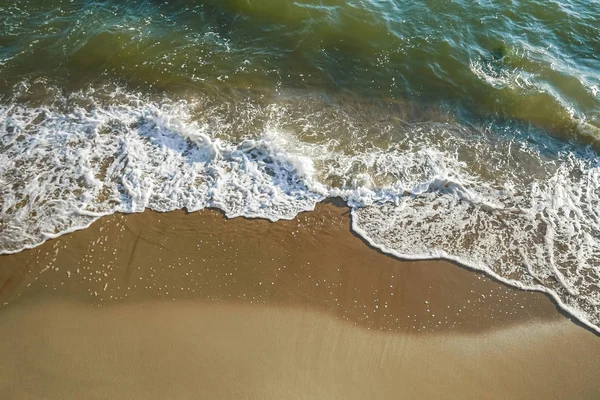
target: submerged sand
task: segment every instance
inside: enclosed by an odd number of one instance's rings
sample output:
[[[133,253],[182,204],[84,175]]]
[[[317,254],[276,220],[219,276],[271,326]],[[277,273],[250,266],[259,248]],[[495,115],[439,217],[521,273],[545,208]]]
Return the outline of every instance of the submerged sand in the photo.
[[[49,241],[38,248],[0,258],[0,358],[0,391],[10,398],[313,398],[599,398],[600,386],[596,379],[600,366],[600,338],[564,317],[546,295],[509,288],[480,274],[443,261],[403,262],[370,248],[350,231],[348,209],[325,203],[291,221],[229,220],[213,209],[187,215],[184,211],[162,214],[152,212],[104,217],[87,229]]]

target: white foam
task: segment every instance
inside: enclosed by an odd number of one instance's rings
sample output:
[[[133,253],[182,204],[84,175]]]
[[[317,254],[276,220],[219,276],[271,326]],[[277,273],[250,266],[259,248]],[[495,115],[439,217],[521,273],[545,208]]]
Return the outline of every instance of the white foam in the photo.
[[[513,286],[550,293],[564,309],[595,329],[600,323],[600,159],[590,150],[559,143],[540,134],[520,132],[514,128],[476,130],[452,123],[398,124],[392,119],[380,127],[390,138],[376,143],[368,135],[373,115],[343,114],[338,106],[330,108],[303,104],[235,106],[242,119],[263,120],[254,131],[242,122],[238,128],[229,110],[200,103],[153,101],[121,93],[105,105],[32,108],[16,105],[0,106],[0,253],[11,253],[40,244],[46,239],[87,226],[101,216],[116,212],[167,211],[183,208],[193,211],[216,206],[229,217],[243,216],[287,220],[329,196],[342,196],[352,208],[353,229],[374,246],[402,258],[447,258],[484,271]]]
[[[532,82],[533,75],[520,70],[507,68],[498,61],[470,60],[469,63],[469,68],[473,74],[490,86],[496,89],[513,88],[531,88],[534,86]]]

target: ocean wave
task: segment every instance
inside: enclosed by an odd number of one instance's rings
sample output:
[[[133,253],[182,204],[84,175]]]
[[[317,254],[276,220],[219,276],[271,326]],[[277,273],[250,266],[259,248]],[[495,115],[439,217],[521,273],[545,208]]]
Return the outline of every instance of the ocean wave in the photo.
[[[456,122],[406,122],[389,111],[316,99],[280,98],[260,104],[242,100],[235,104],[218,102],[153,100],[121,91],[102,102],[87,92],[55,104],[35,107],[17,103],[0,106],[0,253],[11,253],[38,245],[48,239],[87,226],[101,216],[117,212],[140,212],[147,208],[164,212],[182,208],[193,211],[209,207],[219,208],[229,217],[290,219],[328,197],[342,197],[352,208],[352,228],[374,246],[397,256],[408,258],[447,258],[485,271],[511,285],[550,293],[564,309],[597,331],[600,324],[600,172],[600,159],[592,149],[558,141],[539,132],[511,126],[470,126]],[[237,125],[236,115],[246,122]]]

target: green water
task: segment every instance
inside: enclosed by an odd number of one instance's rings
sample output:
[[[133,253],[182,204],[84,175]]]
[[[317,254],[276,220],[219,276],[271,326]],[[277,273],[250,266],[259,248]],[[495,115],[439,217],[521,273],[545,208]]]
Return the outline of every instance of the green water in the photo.
[[[66,91],[115,81],[139,91],[198,92],[228,96],[232,90],[267,90],[304,89],[334,94],[347,93],[360,97],[405,100],[447,109],[473,117],[513,119],[545,128],[557,136],[570,137],[578,133],[597,134],[600,118],[600,3],[587,1],[553,2],[528,0],[524,1],[298,1],[275,0],[265,1],[69,1],[4,1],[0,8],[0,78],[2,94],[9,98],[20,81],[41,79]]]

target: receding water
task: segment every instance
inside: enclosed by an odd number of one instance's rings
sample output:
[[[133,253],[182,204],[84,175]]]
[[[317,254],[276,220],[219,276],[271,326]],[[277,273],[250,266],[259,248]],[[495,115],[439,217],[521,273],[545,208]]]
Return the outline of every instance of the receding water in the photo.
[[[599,1],[339,1],[232,0],[228,1],[0,1],[0,252],[8,253],[35,246],[49,238],[87,226],[100,216],[112,213],[217,207],[231,217],[291,218],[329,196],[342,196],[353,209],[353,229],[381,250],[409,258],[445,257],[488,272],[509,284],[550,293],[568,311],[596,330],[600,323],[600,23]]]

